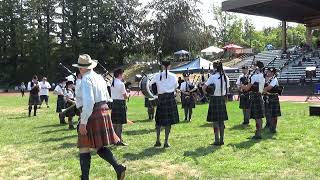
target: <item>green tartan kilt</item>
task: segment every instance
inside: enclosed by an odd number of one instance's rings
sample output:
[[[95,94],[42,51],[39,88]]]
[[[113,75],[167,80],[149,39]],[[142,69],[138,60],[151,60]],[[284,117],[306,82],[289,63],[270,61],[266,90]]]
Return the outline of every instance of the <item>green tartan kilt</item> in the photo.
[[[166,94],[162,94],[158,95],[158,103],[156,111],[155,119],[157,127],[158,126],[167,126],[179,123],[179,117],[177,105],[174,93],[164,93]]]
[[[264,118],[264,104],[263,99],[261,93],[253,92],[251,92],[250,95],[250,118],[253,119],[259,119]]]
[[[113,124],[126,124],[127,122],[127,108],[126,101],[124,100],[113,100],[112,105],[111,115],[111,119]]]
[[[278,95],[270,95],[266,98],[268,98],[267,102],[265,106],[266,108],[266,112],[267,110],[270,114],[270,117],[274,118],[275,117],[279,117],[281,116],[281,112],[280,103]]]
[[[223,96],[211,96],[210,99],[208,113],[207,117],[207,121],[210,122],[224,121],[228,120],[228,116],[226,108],[226,104],[225,97]]]

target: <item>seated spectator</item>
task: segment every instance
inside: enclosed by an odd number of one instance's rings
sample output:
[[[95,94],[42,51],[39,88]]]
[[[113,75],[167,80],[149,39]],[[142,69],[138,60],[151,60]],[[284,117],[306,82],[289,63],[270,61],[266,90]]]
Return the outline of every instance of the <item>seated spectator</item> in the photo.
[[[307,60],[305,56],[303,56],[302,61],[303,62],[305,62]]]
[[[300,61],[299,60],[298,66],[301,67],[302,66],[302,62]]]

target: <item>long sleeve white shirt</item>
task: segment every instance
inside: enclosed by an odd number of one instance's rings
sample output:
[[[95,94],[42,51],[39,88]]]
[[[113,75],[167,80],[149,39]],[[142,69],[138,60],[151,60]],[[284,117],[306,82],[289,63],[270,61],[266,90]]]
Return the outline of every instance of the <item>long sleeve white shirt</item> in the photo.
[[[94,104],[103,101],[108,101],[110,98],[109,93],[108,95],[107,85],[105,81],[102,76],[91,70],[83,75],[81,82],[82,101],[83,105],[81,116],[81,124],[87,124],[88,120],[92,113],[93,112]]]

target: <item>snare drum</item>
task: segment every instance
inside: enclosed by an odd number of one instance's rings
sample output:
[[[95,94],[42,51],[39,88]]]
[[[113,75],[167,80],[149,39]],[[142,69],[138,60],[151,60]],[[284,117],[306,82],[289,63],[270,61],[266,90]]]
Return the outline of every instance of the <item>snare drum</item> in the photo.
[[[152,86],[151,81],[155,74],[150,74],[148,75],[143,77],[140,82],[139,85],[141,91],[145,97],[150,98],[156,98],[157,96],[153,93],[152,88]]]

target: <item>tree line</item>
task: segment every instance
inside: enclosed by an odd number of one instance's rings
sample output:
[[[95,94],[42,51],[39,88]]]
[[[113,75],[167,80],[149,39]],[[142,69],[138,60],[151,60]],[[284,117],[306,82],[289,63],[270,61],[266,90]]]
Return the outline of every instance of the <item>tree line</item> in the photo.
[[[55,80],[65,75],[63,69],[58,66],[60,62],[68,66],[75,62],[79,54],[87,53],[110,69],[133,61],[153,59],[157,58],[157,52],[161,49],[165,57],[178,50],[185,49],[197,55],[200,50],[211,45],[222,46],[228,43],[234,43],[248,47],[252,47],[259,51],[263,49],[266,44],[272,44],[276,47],[280,47],[281,28],[266,28],[262,31],[256,31],[252,23],[248,20],[244,21],[233,14],[222,12],[220,7],[214,6],[211,13],[213,13],[212,25],[206,25],[201,17],[200,10],[197,8],[200,0],[155,0],[143,7],[138,0],[0,0],[0,85],[6,85],[29,80],[34,73]],[[304,26],[289,28],[289,44],[295,44],[305,41],[305,30]]]

